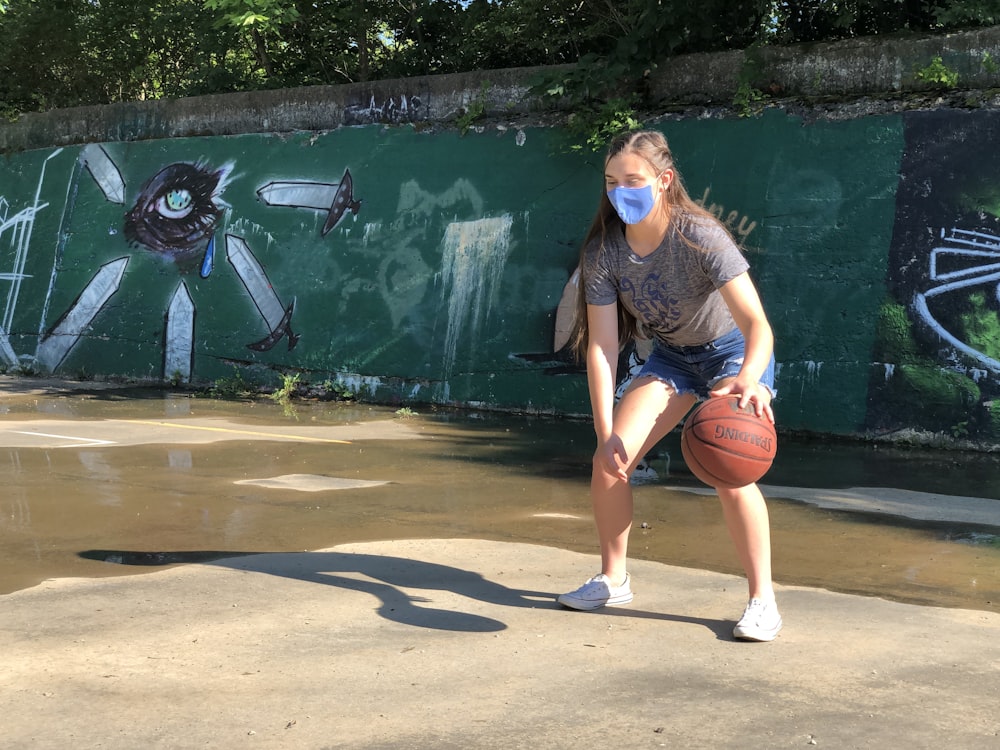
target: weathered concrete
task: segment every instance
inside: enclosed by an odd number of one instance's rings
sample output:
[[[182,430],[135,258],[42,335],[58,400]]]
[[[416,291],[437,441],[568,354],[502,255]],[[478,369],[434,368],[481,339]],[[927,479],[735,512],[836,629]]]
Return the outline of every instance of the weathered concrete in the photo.
[[[252,556],[116,579],[53,581],[0,599],[0,634],[6,647],[0,685],[5,748],[80,748],[487,748],[674,747],[987,748],[1000,739],[996,700],[1000,685],[1000,616],[983,612],[925,608],[804,588],[778,589],[786,628],[771,644],[736,643],[729,634],[743,602],[744,582],[729,576],[636,561],[632,567],[637,598],[631,606],[591,614],[560,609],[553,598],[593,571],[594,557],[537,546],[465,540],[411,540],[352,545],[314,552]]]
[[[944,66],[958,74],[958,86],[963,89],[992,88],[1000,84],[996,63],[1000,57],[1000,26],[944,35],[907,35],[858,38],[840,42],[763,48],[759,52],[761,74],[755,82],[765,89],[773,84],[775,93],[797,96],[841,96],[874,95],[893,92],[930,90],[936,87],[918,79],[917,73],[928,66],[935,57],[940,57]]]
[[[659,101],[730,105],[742,80],[769,96],[850,99],[854,97],[886,95],[893,97],[901,92],[921,92],[936,88],[917,78],[917,71],[927,67],[935,57],[941,57],[944,65],[959,75],[959,87],[963,89],[989,89],[1000,85],[1000,76],[994,63],[1000,58],[1000,26],[952,34],[866,37],[836,42],[764,47],[711,54],[691,54],[667,60],[650,79],[653,96]],[[870,102],[870,109],[883,111],[892,104]]]
[[[537,69],[519,68],[340,85],[316,86],[268,91],[243,92],[177,99],[90,106],[24,114],[17,122],[0,125],[0,153],[91,142],[127,141],[185,137],[328,130],[343,126],[379,123],[389,124],[450,122],[456,119],[475,101],[480,99],[492,115],[523,114],[540,109],[537,101],[528,96],[529,80]]]

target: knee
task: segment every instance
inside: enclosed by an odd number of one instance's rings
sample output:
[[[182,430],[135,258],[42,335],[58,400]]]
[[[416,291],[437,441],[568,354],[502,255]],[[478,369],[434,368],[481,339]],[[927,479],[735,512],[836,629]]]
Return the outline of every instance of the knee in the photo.
[[[763,498],[756,483],[737,488],[716,488],[717,493],[721,501],[728,504],[737,504],[755,501]]]
[[[620,476],[610,471],[605,464],[596,454],[592,459],[591,474],[592,485],[597,486],[609,486],[622,481]],[[631,475],[631,470],[627,472]]]

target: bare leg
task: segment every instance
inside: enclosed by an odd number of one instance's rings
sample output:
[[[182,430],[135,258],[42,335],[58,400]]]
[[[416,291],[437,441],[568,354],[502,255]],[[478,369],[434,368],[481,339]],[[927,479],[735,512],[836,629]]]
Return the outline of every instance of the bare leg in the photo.
[[[614,411],[613,430],[623,442],[629,462],[627,472],[630,477],[639,460],[677,424],[695,401],[694,395],[679,395],[661,381],[650,378],[643,378],[634,382],[626,391]],[[607,471],[595,460],[592,473],[591,492],[594,517],[600,543],[603,572],[615,586],[621,584],[625,577],[628,540],[633,514],[633,498],[630,484]]]
[[[600,543],[602,571],[614,585],[621,585],[626,573],[626,561],[629,535],[633,516],[633,497],[630,485],[600,469],[595,466],[592,474],[591,493],[593,513]]]
[[[756,483],[737,489],[718,489],[727,527],[748,580],[749,597],[765,600],[774,600],[774,593],[771,575],[771,556],[769,518],[765,501]]]

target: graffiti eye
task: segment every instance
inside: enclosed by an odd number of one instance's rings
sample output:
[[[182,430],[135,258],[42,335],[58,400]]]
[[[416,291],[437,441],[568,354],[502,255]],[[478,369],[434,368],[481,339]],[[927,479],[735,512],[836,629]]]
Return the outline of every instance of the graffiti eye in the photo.
[[[199,164],[175,163],[164,168],[146,183],[126,219],[124,230],[127,240],[154,251],[168,254],[187,253],[203,248],[214,232],[222,211],[216,200],[229,169],[211,170]]]
[[[171,190],[157,200],[156,209],[160,213],[168,218],[173,218],[178,219],[186,217],[191,211],[193,202],[193,198],[191,194],[188,190],[181,189],[177,190]]]

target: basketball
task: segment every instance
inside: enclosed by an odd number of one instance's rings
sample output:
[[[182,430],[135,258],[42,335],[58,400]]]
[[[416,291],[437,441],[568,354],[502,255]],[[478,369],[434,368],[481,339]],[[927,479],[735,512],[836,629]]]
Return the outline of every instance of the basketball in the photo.
[[[687,466],[698,479],[712,487],[732,489],[753,483],[760,479],[772,465],[776,452],[776,433],[773,424],[765,417],[757,417],[751,404],[740,410],[737,396],[713,397],[700,404],[691,412],[682,429],[681,442],[682,455]]]

